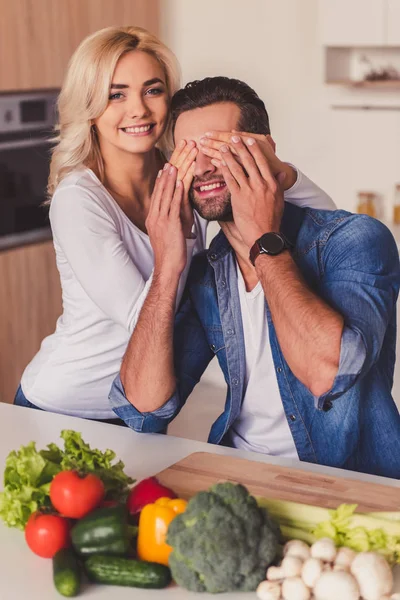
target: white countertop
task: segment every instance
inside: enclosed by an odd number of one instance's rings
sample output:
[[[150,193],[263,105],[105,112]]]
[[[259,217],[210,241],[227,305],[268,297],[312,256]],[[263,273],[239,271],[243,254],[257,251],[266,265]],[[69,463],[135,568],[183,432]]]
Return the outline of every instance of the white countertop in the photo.
[[[111,448],[125,464],[127,473],[137,480],[153,475],[190,454],[199,451],[237,456],[251,460],[288,466],[297,466],[299,462],[231,449],[185,439],[155,434],[138,434],[127,428],[59,415],[0,403],[0,471],[2,475],[6,457],[10,451],[35,440],[39,450],[51,442],[61,444],[60,433],[62,429],[73,429],[81,432],[84,440],[94,447],[102,449]],[[52,582],[51,561],[37,557],[26,546],[23,533],[17,529],[7,528],[0,522],[0,600],[60,600],[61,596],[55,590]],[[175,600],[195,598],[248,600],[257,598],[254,593],[221,594],[214,596],[207,594],[196,595],[174,586],[164,590],[143,590],[128,588],[90,585],[79,597],[84,598],[121,600],[125,599],[146,600]],[[302,463],[301,469],[391,485],[400,489],[400,481]],[[400,571],[397,575],[396,590],[400,591]]]

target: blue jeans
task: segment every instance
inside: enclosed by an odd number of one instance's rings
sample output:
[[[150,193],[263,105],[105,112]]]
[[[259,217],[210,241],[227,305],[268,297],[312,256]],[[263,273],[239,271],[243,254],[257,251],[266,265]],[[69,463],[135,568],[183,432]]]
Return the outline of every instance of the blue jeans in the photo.
[[[25,396],[22,390],[21,385],[19,385],[14,400],[14,405],[32,408],[34,409],[41,410],[43,409],[41,409],[30,402]]]
[[[38,407],[29,401],[25,396],[22,390],[21,385],[19,385],[14,400],[14,405],[31,408],[33,409],[42,410]],[[122,419],[117,418],[113,419],[103,419],[105,420],[97,419],[91,419],[101,422],[123,426],[127,426],[125,422]]]

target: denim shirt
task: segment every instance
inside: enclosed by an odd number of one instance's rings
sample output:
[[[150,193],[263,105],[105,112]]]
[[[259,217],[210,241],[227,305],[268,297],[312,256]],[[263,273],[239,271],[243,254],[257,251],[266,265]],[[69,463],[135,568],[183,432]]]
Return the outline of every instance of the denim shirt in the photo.
[[[381,222],[364,215],[354,215],[344,211],[327,211],[302,208],[286,203],[281,230],[293,246],[292,255],[309,287],[344,318],[339,368],[331,390],[316,398],[293,374],[280,348],[270,312],[266,304],[271,349],[283,407],[300,460],[396,478],[400,478],[400,415],[391,395],[395,360],[396,326],[396,303],[400,282],[399,254],[393,236]],[[160,408],[150,413],[140,413],[127,401],[119,376],[114,382],[110,395],[110,402],[115,413],[137,432],[160,432],[177,415],[213,357],[217,357],[227,384],[227,394],[224,410],[211,427],[208,442],[229,445],[229,430],[239,415],[244,396],[245,368],[244,340],[237,280],[237,265],[233,251],[222,231],[212,241],[209,249],[194,257],[179,311],[176,317],[174,336],[174,355],[177,386],[174,395]]]

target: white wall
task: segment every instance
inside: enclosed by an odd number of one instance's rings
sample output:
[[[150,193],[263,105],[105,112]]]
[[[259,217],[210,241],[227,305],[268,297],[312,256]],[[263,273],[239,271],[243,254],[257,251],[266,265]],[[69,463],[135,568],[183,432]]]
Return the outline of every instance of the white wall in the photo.
[[[395,183],[400,181],[400,112],[335,111],[330,108],[330,91],[323,83],[323,53],[318,41],[317,8],[318,0],[214,0],[161,0],[162,12],[162,39],[173,49],[181,63],[184,82],[213,75],[224,75],[241,78],[254,87],[265,102],[270,116],[272,132],[281,158],[293,162],[331,194],[340,208],[355,210],[358,190],[371,189],[383,195],[387,217],[391,218],[391,202]]]

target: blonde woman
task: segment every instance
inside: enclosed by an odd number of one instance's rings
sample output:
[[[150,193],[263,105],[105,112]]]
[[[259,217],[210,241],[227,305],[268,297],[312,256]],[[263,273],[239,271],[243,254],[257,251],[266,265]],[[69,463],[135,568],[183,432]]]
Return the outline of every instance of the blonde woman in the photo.
[[[63,313],[58,320],[55,332],[44,340],[38,353],[25,370],[15,400],[15,404],[86,418],[115,421],[115,416],[109,405],[108,395],[151,282],[154,256],[145,226],[156,176],[166,163],[162,149],[167,146],[169,100],[179,86],[179,69],[173,53],[155,37],[141,27],[106,28],[85,39],[72,57],[59,100],[59,137],[52,156],[48,190],[50,197],[50,219],[63,296]],[[181,212],[187,242],[188,266],[192,255],[205,247],[206,223],[190,208],[186,193]],[[193,141],[185,140],[169,159],[178,169],[178,177],[188,190],[198,149]],[[320,208],[334,205],[327,196],[303,176],[288,193],[287,200],[296,201],[290,194],[304,200],[304,185],[307,198],[313,198]]]

